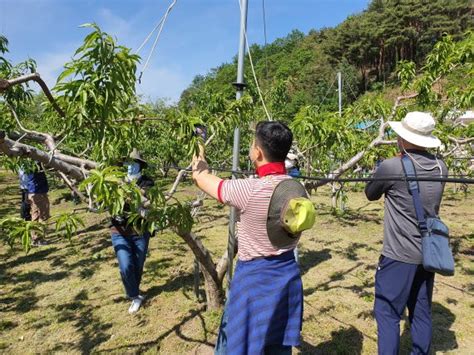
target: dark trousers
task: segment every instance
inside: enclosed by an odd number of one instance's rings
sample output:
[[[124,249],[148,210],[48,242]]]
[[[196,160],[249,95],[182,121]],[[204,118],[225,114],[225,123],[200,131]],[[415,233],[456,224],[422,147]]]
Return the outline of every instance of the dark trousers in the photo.
[[[139,289],[140,285],[149,242],[150,235],[148,233],[142,236],[138,235],[126,237],[119,234],[112,234],[111,239],[118,260],[121,277],[126,293],[129,298],[136,298],[139,294]]]
[[[381,256],[375,279],[375,300],[374,311],[378,329],[378,353],[384,355],[399,354],[400,336],[400,321],[405,308],[408,308],[411,335],[413,344],[411,354],[429,354],[432,334],[432,326],[431,309],[434,273],[425,271],[422,265],[410,264],[393,260],[385,256]]]
[[[26,189],[21,189],[21,207],[20,214],[21,218],[27,221],[31,221],[31,206],[28,199],[28,190]]]

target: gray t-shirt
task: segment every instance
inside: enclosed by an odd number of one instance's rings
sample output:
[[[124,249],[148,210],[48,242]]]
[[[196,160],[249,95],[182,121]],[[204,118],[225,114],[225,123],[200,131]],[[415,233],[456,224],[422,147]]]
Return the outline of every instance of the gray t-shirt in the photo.
[[[406,181],[372,181],[367,184],[365,191],[367,198],[372,201],[379,199],[383,194],[385,198],[384,219],[384,237],[382,255],[398,261],[414,264],[422,264],[421,237],[418,227],[413,200]],[[438,215],[445,183],[428,181],[419,181],[420,193],[425,215],[434,217]],[[408,150],[411,156],[422,166],[431,170],[425,170],[415,163],[415,169],[418,177],[434,177],[447,176],[447,168],[444,162],[438,159],[442,172],[440,172],[435,156],[425,151]],[[404,171],[400,157],[395,157],[382,162],[375,172],[374,177],[404,177]]]

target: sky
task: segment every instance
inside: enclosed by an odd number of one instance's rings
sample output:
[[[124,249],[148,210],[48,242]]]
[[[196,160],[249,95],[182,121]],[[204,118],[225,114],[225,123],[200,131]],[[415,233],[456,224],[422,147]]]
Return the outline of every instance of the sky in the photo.
[[[0,33],[8,38],[10,52],[6,57],[16,63],[29,57],[35,59],[38,65],[37,70],[52,88],[64,64],[69,61],[90,30],[78,27],[84,23],[96,22],[103,30],[116,37],[118,43],[136,50],[161,18],[172,1],[167,0],[0,0]],[[172,102],[176,100],[197,74],[205,74],[211,69],[231,60],[238,52],[240,17],[239,0],[178,0],[170,13],[156,48],[137,90],[147,101],[165,97]],[[348,16],[363,11],[367,6],[370,0],[249,0],[247,37],[250,43],[264,44],[263,7],[264,2],[268,43],[285,36],[295,28],[307,34],[311,29],[336,26]],[[151,49],[153,38],[140,52],[143,64]]]

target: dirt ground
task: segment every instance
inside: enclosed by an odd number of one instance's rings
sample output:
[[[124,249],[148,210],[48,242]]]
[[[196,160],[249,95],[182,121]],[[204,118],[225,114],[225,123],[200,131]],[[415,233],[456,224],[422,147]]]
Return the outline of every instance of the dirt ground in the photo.
[[[107,216],[99,214],[82,214],[87,226],[70,242],[57,235],[49,236],[50,245],[32,249],[29,254],[0,243],[0,352],[18,354],[59,352],[70,353],[110,352],[114,353],[211,354],[221,313],[206,311],[205,305],[197,300],[193,288],[193,255],[181,239],[170,232],[161,233],[152,238],[142,284],[148,299],[140,312],[132,316],[127,313],[129,304],[125,298],[107,228]],[[294,350],[295,354],[376,354],[376,326],[372,315],[375,270],[382,243],[383,201],[367,202],[362,192],[350,192],[347,213],[338,217],[331,214],[328,189],[321,189],[312,196],[318,210],[316,226],[303,236],[299,249],[300,263],[303,276],[305,303],[302,347]],[[450,227],[456,260],[456,275],[452,277],[436,277],[433,304],[434,335],[432,348],[434,353],[474,354],[474,338],[472,330],[474,311],[474,207],[474,194],[454,193],[449,185],[442,205],[441,216]],[[226,247],[228,209],[207,200],[194,229],[217,260]],[[16,178],[3,171],[0,176],[0,218],[10,215],[18,215],[20,198]],[[65,189],[51,192],[52,214],[74,208]],[[402,354],[410,353],[410,335],[402,321]],[[194,187],[185,184],[180,193],[184,195],[194,193]]]

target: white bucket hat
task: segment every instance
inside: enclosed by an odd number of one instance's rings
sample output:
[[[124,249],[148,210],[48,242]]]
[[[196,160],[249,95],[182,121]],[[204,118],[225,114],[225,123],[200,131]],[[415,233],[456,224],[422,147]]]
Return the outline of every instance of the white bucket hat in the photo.
[[[441,146],[441,141],[436,137],[432,135],[432,133],[435,127],[435,119],[428,113],[414,111],[416,112],[410,112],[400,121],[390,121],[388,122],[390,126],[395,132],[399,136],[405,140],[417,146],[428,148],[435,148]]]

